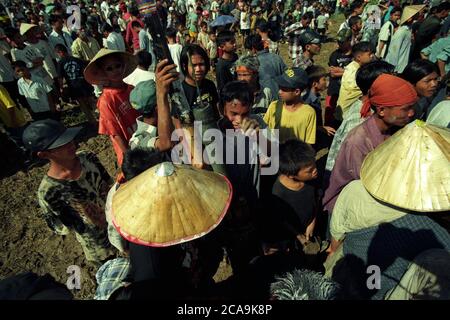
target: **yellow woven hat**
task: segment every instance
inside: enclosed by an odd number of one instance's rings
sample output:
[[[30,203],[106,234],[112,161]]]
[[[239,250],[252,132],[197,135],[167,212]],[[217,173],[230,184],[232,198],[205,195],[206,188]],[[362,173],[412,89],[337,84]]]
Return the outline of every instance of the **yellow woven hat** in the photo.
[[[426,7],[426,5],[409,5],[411,6],[406,6],[403,10],[402,15],[400,21],[400,25],[403,25],[405,22],[418,13]]]
[[[363,163],[360,176],[363,184],[369,193],[377,199],[400,208],[420,212],[437,212],[450,210],[450,130],[427,124],[421,121],[415,121],[399,131],[367,155]]]
[[[165,247],[189,241],[203,236],[219,225],[226,213],[230,204],[232,196],[232,187],[228,179],[221,175],[213,172],[198,169],[185,165],[175,165],[169,162],[165,162],[147,170],[120,187],[113,198],[112,209],[113,223],[121,235],[127,240],[138,244],[155,247]]]
[[[124,78],[131,74],[135,70],[137,66],[137,61],[135,56],[129,53],[116,50],[111,50],[102,48],[95,56],[92,60],[87,66],[84,71],[84,76],[87,82],[94,85],[106,85],[110,80],[105,74],[101,66],[103,59],[108,56],[113,55],[118,55],[123,62],[125,66],[123,77]]]
[[[20,33],[20,35],[24,35],[30,30],[38,26],[34,24],[22,23],[21,23],[19,31]]]

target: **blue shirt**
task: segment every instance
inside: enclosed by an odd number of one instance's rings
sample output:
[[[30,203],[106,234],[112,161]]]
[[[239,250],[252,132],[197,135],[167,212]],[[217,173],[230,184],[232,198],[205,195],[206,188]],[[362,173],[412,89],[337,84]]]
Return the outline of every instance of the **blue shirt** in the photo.
[[[274,100],[278,99],[278,92],[279,90],[278,85],[275,80],[278,77],[282,75],[286,68],[286,65],[280,56],[276,54],[264,50],[257,53],[257,57],[260,65],[258,70],[259,74],[260,82],[264,87],[270,88],[273,95]]]

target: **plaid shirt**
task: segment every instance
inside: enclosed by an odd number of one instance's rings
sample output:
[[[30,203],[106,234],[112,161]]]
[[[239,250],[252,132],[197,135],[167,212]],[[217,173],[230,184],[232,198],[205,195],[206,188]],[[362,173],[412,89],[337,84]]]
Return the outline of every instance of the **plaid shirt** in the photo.
[[[123,258],[116,258],[108,261],[100,267],[96,274],[96,280],[98,285],[96,291],[94,298],[96,300],[108,300],[112,294],[126,283],[126,279],[131,269],[131,265],[129,259]]]
[[[279,50],[278,43],[269,39],[265,39],[267,40],[263,40],[264,44],[264,48],[269,50],[267,51],[271,52],[269,53],[279,54]]]
[[[288,36],[289,40],[289,56],[292,60],[295,65],[296,58],[297,60],[301,55],[303,51],[299,40],[299,35],[300,35],[310,27],[304,28],[300,22],[298,22],[291,25],[285,29],[285,35]]]
[[[313,65],[314,65],[314,61],[312,59],[303,57],[303,54],[300,54],[293,62],[293,67],[298,67],[303,69],[304,70]]]

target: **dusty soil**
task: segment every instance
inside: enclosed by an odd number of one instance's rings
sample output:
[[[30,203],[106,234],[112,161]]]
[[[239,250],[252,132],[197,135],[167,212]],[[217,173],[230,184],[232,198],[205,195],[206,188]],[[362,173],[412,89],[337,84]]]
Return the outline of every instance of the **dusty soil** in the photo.
[[[85,260],[82,249],[73,235],[61,236],[53,234],[42,218],[38,204],[36,194],[40,181],[48,168],[48,164],[28,170],[20,169],[21,159],[11,151],[11,146],[6,143],[4,139],[0,139],[0,149],[2,153],[0,164],[0,280],[29,270],[42,275],[49,272],[60,283],[66,283],[68,278],[67,268],[72,265],[80,266],[82,273],[81,290],[73,292],[76,299],[92,299],[96,288],[95,277],[96,267]],[[101,136],[94,136],[80,143],[80,149],[94,152],[111,175],[116,175],[115,156],[108,138]],[[86,120],[77,108],[73,108],[69,106],[62,117],[65,124],[71,126],[82,123]],[[322,48],[320,56],[316,58],[316,63],[326,66],[330,54],[336,47],[334,43],[325,43]],[[225,279],[230,275],[230,268],[224,261],[215,278],[216,282]],[[281,44],[281,53],[285,62],[290,63],[287,53],[287,44]],[[334,36],[339,22],[343,20],[340,16],[334,23],[331,35]]]

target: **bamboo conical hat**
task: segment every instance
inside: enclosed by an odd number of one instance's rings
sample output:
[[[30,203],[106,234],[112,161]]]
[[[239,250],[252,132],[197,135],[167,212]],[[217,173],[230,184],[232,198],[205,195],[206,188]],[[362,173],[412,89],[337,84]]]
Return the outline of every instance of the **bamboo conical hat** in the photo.
[[[86,67],[84,71],[84,77],[87,82],[94,85],[104,85],[109,82],[109,78],[104,72],[102,68],[104,58],[110,55],[116,55],[121,59],[124,64],[123,78],[124,78],[131,74],[136,68],[138,63],[136,57],[130,53],[121,51],[102,48],[94,57]]]
[[[369,193],[377,199],[400,208],[421,212],[436,212],[450,210],[450,130],[427,124],[421,121],[415,121],[399,131],[367,155],[363,163],[360,176],[363,184]]]
[[[405,22],[418,13],[426,7],[426,5],[409,5],[411,6],[406,6],[403,10],[403,12],[400,21],[400,25],[403,25]]]
[[[34,24],[22,23],[21,23],[19,31],[20,33],[20,35],[24,35],[30,30],[36,27],[38,27],[38,26]]]
[[[121,235],[129,241],[147,246],[164,247],[186,242],[203,236],[215,228],[221,221],[225,215],[230,204],[232,196],[232,190],[231,183],[222,175],[208,171],[196,169],[187,165],[174,165],[168,161],[147,170],[128,182],[120,186],[113,198],[112,207],[113,223]]]

